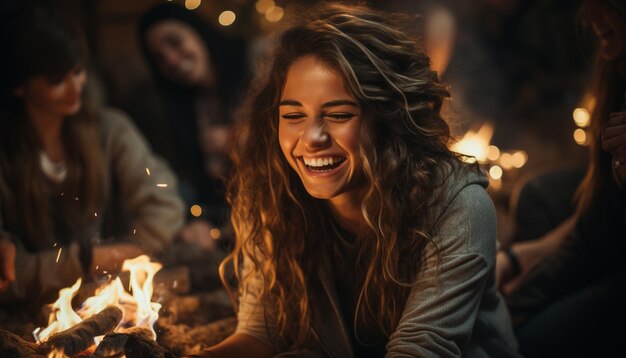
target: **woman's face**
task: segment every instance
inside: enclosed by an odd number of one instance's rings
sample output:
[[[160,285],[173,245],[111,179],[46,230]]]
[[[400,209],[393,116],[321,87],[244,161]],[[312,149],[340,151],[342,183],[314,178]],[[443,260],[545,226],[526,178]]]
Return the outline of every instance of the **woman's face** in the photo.
[[[81,97],[86,80],[86,72],[83,67],[77,66],[69,72],[62,76],[56,77],[52,77],[44,75],[29,77],[25,84],[16,89],[16,95],[22,98],[27,108],[32,112],[37,112],[60,116],[64,117],[75,114],[80,110],[82,102]]]
[[[626,9],[626,0],[584,0],[582,7],[582,15],[584,24],[592,27],[594,31],[600,40],[601,52],[604,58],[608,60],[613,60],[626,55],[626,14],[623,9]],[[621,4],[621,11],[619,7],[613,4]]]
[[[362,121],[361,112],[354,97],[345,89],[343,78],[336,70],[313,56],[306,56],[294,62],[289,68],[279,107],[279,142],[286,160],[299,176],[305,188],[310,195],[319,199],[331,199],[354,192],[363,186],[362,164],[359,155]]]
[[[146,34],[147,47],[154,57],[161,74],[167,79],[173,82],[188,86],[210,85],[213,81],[212,74],[209,70],[209,54],[201,38],[193,28],[183,22],[175,20],[165,20],[150,27]]]

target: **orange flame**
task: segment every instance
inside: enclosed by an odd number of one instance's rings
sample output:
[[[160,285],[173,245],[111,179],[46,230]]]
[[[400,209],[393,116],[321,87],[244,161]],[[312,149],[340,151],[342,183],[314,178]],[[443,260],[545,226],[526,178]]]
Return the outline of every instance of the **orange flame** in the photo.
[[[483,123],[477,132],[470,130],[457,142],[452,145],[450,149],[455,152],[465,155],[473,157],[479,162],[482,163],[486,162],[489,152],[489,144],[494,132],[493,126],[487,123]],[[473,158],[467,158],[466,161],[473,162]]]
[[[33,333],[34,337],[39,344],[44,341],[52,334],[65,330],[82,321],[82,319],[72,308],[71,301],[76,294],[81,284],[81,279],[79,278],[72,287],[61,289],[59,294],[59,298],[52,306],[52,312],[50,313],[48,327],[42,330],[38,327]]]
[[[44,342],[53,334],[69,328],[85,319],[97,314],[109,305],[115,305],[123,311],[123,318],[115,331],[132,326],[144,327],[150,330],[154,339],[156,339],[156,333],[152,328],[158,317],[158,312],[161,307],[159,303],[151,302],[153,291],[153,278],[162,267],[160,263],[150,262],[149,256],[143,255],[123,262],[122,271],[130,271],[130,288],[132,294],[126,291],[119,276],[108,284],[99,288],[94,295],[84,301],[78,313],[73,310],[71,303],[72,299],[76,294],[81,284],[81,279],[77,280],[73,286],[60,290],[59,299],[52,305],[53,311],[50,316],[48,326],[44,329],[38,328],[32,333],[38,343]],[[52,352],[51,355],[56,357],[58,353]]]

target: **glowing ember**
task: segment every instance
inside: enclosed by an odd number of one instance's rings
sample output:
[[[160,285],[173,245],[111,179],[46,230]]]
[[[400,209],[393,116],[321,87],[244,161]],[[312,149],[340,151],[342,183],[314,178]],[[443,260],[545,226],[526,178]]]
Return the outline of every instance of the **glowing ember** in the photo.
[[[62,289],[59,294],[59,298],[52,306],[52,312],[50,316],[48,326],[44,329],[38,328],[32,333],[38,343],[44,342],[53,334],[65,330],[102,311],[108,306],[113,305],[119,307],[123,313],[122,321],[115,330],[116,332],[131,327],[143,327],[152,332],[152,338],[156,340],[156,334],[152,327],[158,318],[158,312],[161,307],[159,303],[151,302],[153,291],[153,280],[155,275],[163,266],[159,263],[151,262],[147,255],[143,255],[130,260],[126,260],[123,264],[122,271],[130,271],[130,287],[129,292],[125,289],[119,277],[108,284],[101,287],[96,291],[95,295],[85,300],[78,312],[74,311],[71,304],[72,299],[76,294],[81,284],[81,278],[71,287]]]
[[[468,156],[475,157],[477,161],[482,163],[486,161],[489,151],[489,143],[493,135],[494,131],[493,127],[490,124],[484,123],[477,132],[469,131],[464,135],[462,139],[452,145],[450,149],[455,152]]]

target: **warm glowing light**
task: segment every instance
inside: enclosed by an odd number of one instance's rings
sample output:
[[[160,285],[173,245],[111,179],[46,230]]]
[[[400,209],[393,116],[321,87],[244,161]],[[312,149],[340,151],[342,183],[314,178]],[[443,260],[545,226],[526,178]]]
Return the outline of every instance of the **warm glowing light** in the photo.
[[[258,0],[256,3],[255,7],[258,13],[264,14],[266,11],[275,6],[275,4],[273,0]]]
[[[499,163],[503,169],[508,170],[513,168],[513,159],[511,154],[509,153],[502,153],[500,157]]]
[[[451,150],[458,153],[472,157],[475,157],[478,162],[485,162],[487,158],[489,143],[494,131],[493,127],[490,124],[484,123],[477,132],[469,131],[464,135],[462,139],[452,145]]]
[[[161,263],[150,262],[149,256],[142,255],[134,259],[124,261],[122,271],[130,271],[130,279],[133,295],[136,301],[136,310],[135,325],[148,328],[152,333],[153,339],[156,339],[156,333],[153,329],[154,324],[158,318],[158,312],[161,307],[160,303],[151,302],[153,291],[153,279],[155,275],[162,267]]]
[[[489,170],[489,174],[491,177],[492,178],[498,180],[502,178],[503,172],[502,168],[496,165],[493,165]]]
[[[489,182],[489,187],[496,191],[500,190],[502,187],[502,181],[499,179],[491,179]]]
[[[156,187],[160,187],[163,188],[168,187],[168,184],[160,183],[156,185],[158,186]]]
[[[493,145],[491,145],[488,147],[487,158],[488,160],[494,161],[498,160],[500,156],[500,151],[498,147]]]
[[[60,290],[58,299],[52,306],[52,312],[50,313],[48,326],[44,329],[38,328],[33,332],[33,336],[38,343],[42,343],[53,334],[65,330],[82,321],[82,318],[72,309],[71,301],[76,294],[81,284],[81,279],[79,278],[72,287],[65,288]]]
[[[577,126],[584,128],[588,127],[590,124],[590,115],[587,109],[583,108],[575,108],[573,112],[573,119]]]
[[[185,0],[185,7],[189,10],[193,10],[197,9],[200,5],[201,4],[201,0]]]
[[[229,26],[235,22],[236,18],[236,14],[232,11],[226,10],[228,11],[223,11],[219,16],[218,20],[221,26]]]
[[[59,294],[59,299],[53,304],[48,326],[44,329],[38,328],[33,332],[36,341],[40,343],[48,339],[50,335],[68,328],[102,311],[108,306],[113,305],[123,310],[123,317],[115,331],[133,326],[146,328],[152,332],[152,337],[156,340],[156,333],[152,328],[158,317],[158,312],[161,307],[159,303],[151,302],[153,291],[153,279],[155,275],[163,266],[159,263],[151,262],[147,255],[143,255],[130,260],[124,261],[122,271],[130,271],[130,286],[128,290],[124,288],[121,279],[118,277],[110,283],[99,288],[94,295],[83,302],[81,309],[75,312],[71,305],[72,298],[76,295],[81,283],[80,278],[72,287],[62,289]]]
[[[151,173],[149,168],[145,168],[146,170],[147,175],[150,176],[151,174]]]
[[[265,14],[266,19],[270,22],[277,22],[281,20],[283,18],[284,12],[283,8],[279,6],[273,6],[266,11]]]
[[[515,168],[520,168],[524,166],[526,164],[527,160],[527,153],[524,151],[518,151],[512,154],[512,166]]]
[[[212,228],[209,233],[211,238],[215,240],[219,239],[221,235],[221,234],[220,230],[216,228]]]
[[[202,208],[201,206],[196,204],[196,205],[191,206],[190,210],[191,214],[195,217],[200,217],[202,214]]]
[[[583,146],[587,144],[587,134],[584,129],[579,128],[575,130],[573,134],[574,140],[576,143]]]
[[[62,249],[64,248],[60,247],[56,258],[56,263],[58,263],[62,252]]]

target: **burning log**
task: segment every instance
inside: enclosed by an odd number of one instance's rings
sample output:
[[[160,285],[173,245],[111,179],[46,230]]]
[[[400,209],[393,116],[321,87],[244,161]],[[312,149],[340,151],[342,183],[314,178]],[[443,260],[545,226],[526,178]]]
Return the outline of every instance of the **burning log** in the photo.
[[[65,355],[70,356],[80,353],[94,344],[94,337],[106,334],[114,330],[121,320],[123,315],[122,311],[118,308],[114,306],[108,306],[102,311],[64,331],[54,334],[44,343],[38,348],[38,352],[42,354],[46,354],[56,349],[63,351]]]
[[[0,356],[14,358],[12,357],[42,358],[46,356],[37,353],[37,345],[33,343],[24,340],[18,336],[8,331],[0,329]]]
[[[141,334],[131,333],[111,333],[106,335],[102,342],[98,346],[94,354],[99,357],[118,357],[125,356],[128,358],[176,358],[173,354],[159,345],[151,339]]]

